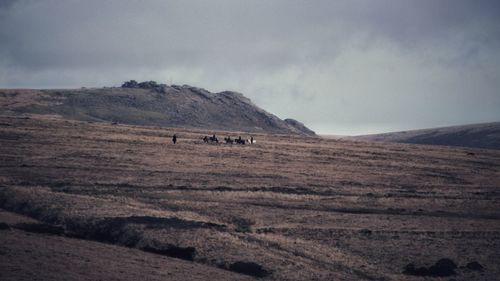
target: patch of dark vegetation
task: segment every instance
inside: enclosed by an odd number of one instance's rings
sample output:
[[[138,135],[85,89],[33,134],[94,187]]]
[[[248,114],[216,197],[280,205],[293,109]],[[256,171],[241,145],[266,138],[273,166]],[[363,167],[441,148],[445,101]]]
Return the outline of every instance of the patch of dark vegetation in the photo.
[[[232,188],[223,186],[217,186],[219,187],[215,187],[214,190],[217,191],[225,192],[226,191],[232,191]]]
[[[0,191],[0,207],[6,210],[16,213],[22,214],[45,222],[51,224],[57,224],[59,218],[57,212],[53,211],[54,212],[45,212],[42,207],[38,206],[33,206],[27,202],[9,202],[6,194],[2,194]]]
[[[387,212],[390,214],[398,214],[405,213],[406,211],[406,209],[402,208],[387,208]]]
[[[134,247],[139,242],[141,238],[141,234],[138,229],[132,226],[125,224],[113,224],[100,221],[93,223],[91,222],[86,224],[80,225],[77,222],[73,225],[69,225],[73,231],[74,236],[85,239],[93,240],[97,241],[102,242],[121,245],[129,247]]]
[[[355,187],[353,186],[361,187],[365,185],[366,184],[364,184],[360,182],[348,180],[342,180],[338,182],[340,183],[339,184],[343,186],[351,186]]]
[[[92,226],[84,226],[93,229],[119,229],[124,227],[128,225],[142,225],[146,228],[151,229],[174,228],[181,229],[210,228],[226,229],[226,226],[214,223],[194,221],[184,220],[176,218],[167,218],[147,216],[131,216],[127,217],[119,217],[105,218],[92,223]]]
[[[372,231],[368,229],[363,229],[359,230],[359,233],[363,235],[368,236],[372,234]]]
[[[136,246],[142,238],[142,232],[143,228],[156,229],[170,228],[183,229],[208,228],[214,228],[225,229],[225,226],[217,224],[183,220],[176,218],[165,218],[145,216],[132,216],[130,217],[119,217],[107,218],[96,221],[71,221],[66,223],[67,228],[72,232],[67,234],[69,235],[80,238],[93,240],[132,247]]]
[[[423,276],[444,277],[454,275],[456,274],[455,270],[457,266],[452,260],[447,258],[444,258],[439,260],[433,265],[429,267],[417,267],[412,263],[408,264],[404,269],[403,274],[410,275],[419,276]]]
[[[168,245],[168,246],[161,248],[156,248],[148,246],[142,248],[143,251],[149,252],[157,254],[176,258],[190,261],[194,261],[194,260],[196,253],[196,249],[193,247],[180,247],[172,245]]]
[[[232,221],[236,228],[235,229],[236,232],[240,232],[245,233],[252,232],[251,226],[255,224],[255,222],[254,221],[249,219],[243,218],[234,218]]]
[[[131,216],[129,217],[119,217],[107,218],[102,220],[97,223],[101,226],[108,226],[114,228],[119,228],[124,226],[128,224],[139,224],[144,225],[148,228],[152,229],[163,228],[175,228],[182,229],[205,228],[225,228],[225,226],[213,223],[210,223],[184,220],[176,218],[167,218],[147,216]]]
[[[30,135],[25,133],[9,132],[4,131],[1,135],[0,133],[0,140],[10,141],[14,141],[21,140],[26,141],[26,140],[31,138],[31,136]]]
[[[64,181],[48,181],[46,185],[47,185],[53,188],[61,188],[71,186],[74,184],[72,182]]]
[[[471,262],[469,262],[465,267],[470,270],[475,271],[481,271],[483,270],[483,266],[479,263],[475,261]]]
[[[220,191],[230,191],[237,192],[241,191],[250,192],[260,192],[281,193],[286,194],[309,195],[320,195],[329,196],[335,194],[334,191],[328,190],[329,189],[320,190],[304,187],[284,187],[280,186],[262,187],[243,188],[231,187],[225,187],[221,186],[214,189]]]
[[[37,223],[19,223],[14,225],[14,228],[22,230],[27,232],[45,234],[58,235],[62,235],[64,234],[64,230],[62,227],[50,225],[49,224]]]
[[[6,223],[1,222],[0,225],[0,230],[10,230],[10,226]]]
[[[251,276],[261,278],[265,277],[271,274],[271,272],[270,271],[265,269],[260,265],[256,263],[252,262],[247,262],[237,261],[239,262],[232,263],[227,269],[231,271]]]
[[[372,215],[379,214],[403,215],[410,216],[417,214],[421,216],[438,217],[451,217],[468,218],[472,218],[489,219],[496,220],[500,219],[500,216],[496,214],[456,213],[448,212],[444,211],[424,212],[410,212],[403,208],[390,208],[386,209],[364,208],[341,208],[319,207],[311,207],[305,208],[301,206],[281,206],[277,204],[264,203],[260,202],[252,202],[251,205],[260,206],[271,206],[274,208],[292,209],[296,209],[300,210],[303,209],[323,211],[330,212],[342,213],[355,214],[368,214]]]
[[[256,230],[256,233],[261,234],[274,233],[276,232],[274,228],[260,228]]]

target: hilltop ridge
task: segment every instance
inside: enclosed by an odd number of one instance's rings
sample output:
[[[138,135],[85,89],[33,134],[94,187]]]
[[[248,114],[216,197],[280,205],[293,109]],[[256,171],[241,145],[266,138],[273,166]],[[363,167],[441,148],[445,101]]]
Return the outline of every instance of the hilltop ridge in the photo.
[[[105,121],[136,125],[150,125],[154,126],[192,128],[214,130],[236,131],[260,133],[297,134],[311,136],[315,136],[314,132],[306,127],[301,123],[292,119],[283,120],[259,107],[241,93],[230,91],[225,91],[214,93],[202,88],[185,85],[173,85],[159,84],[154,81],[138,82],[131,80],[126,82],[120,87],[40,90],[0,90],[0,113],[19,114],[27,113],[60,115],[65,118],[86,121]]]
[[[500,149],[500,122],[490,122],[492,123],[471,124],[467,125],[444,127],[406,131],[348,137],[343,138],[345,139],[368,141],[374,141],[400,143],[439,145],[471,147],[491,149]]]

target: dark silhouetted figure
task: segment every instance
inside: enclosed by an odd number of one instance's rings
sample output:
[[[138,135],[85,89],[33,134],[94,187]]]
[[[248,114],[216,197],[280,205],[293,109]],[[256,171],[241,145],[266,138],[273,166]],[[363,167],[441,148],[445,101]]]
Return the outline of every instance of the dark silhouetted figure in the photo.
[[[253,136],[252,136],[250,140],[250,144],[253,144],[254,141]]]
[[[172,138],[172,141],[175,145],[177,141],[177,136],[174,134]]]
[[[218,143],[218,140],[216,136],[215,137],[215,133],[212,137],[209,137],[210,142],[214,142]]]
[[[209,142],[209,138],[206,136],[204,136],[203,140],[206,144],[207,143]]]
[[[244,145],[245,144],[245,140],[242,139],[240,135],[238,139],[235,139],[235,141],[237,144],[241,144]]]

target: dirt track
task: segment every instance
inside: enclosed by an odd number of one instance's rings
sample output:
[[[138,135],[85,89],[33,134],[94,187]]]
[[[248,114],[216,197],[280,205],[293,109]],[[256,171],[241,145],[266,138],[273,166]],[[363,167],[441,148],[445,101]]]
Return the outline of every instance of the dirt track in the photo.
[[[189,260],[193,265],[237,271],[271,280],[422,280],[402,273],[406,265],[429,266],[441,258],[451,258],[459,267],[476,260],[485,268],[481,272],[457,267],[455,280],[495,280],[500,273],[500,167],[500,151],[414,145],[371,143],[283,136],[253,135],[258,144],[245,146],[204,144],[201,139],[205,132],[80,122],[37,117],[21,118],[0,117],[0,208],[33,217],[50,225],[61,226],[64,239],[99,241]],[[175,132],[179,138],[177,145],[171,144],[170,137]],[[15,239],[0,232],[0,239]]]

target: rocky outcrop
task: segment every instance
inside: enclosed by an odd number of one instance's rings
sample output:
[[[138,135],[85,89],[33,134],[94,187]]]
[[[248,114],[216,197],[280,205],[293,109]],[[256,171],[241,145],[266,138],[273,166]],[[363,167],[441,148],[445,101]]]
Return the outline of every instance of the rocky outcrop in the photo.
[[[53,114],[60,115],[66,118],[88,121],[104,121],[137,125],[148,125],[170,127],[195,128],[199,129],[237,131],[260,133],[295,134],[314,136],[315,134],[301,123],[291,119],[283,120],[253,104],[251,100],[240,93],[229,91],[213,93],[204,89],[187,85],[171,85],[159,84],[153,81],[139,82],[132,80],[124,83],[121,87],[103,88],[85,88],[70,90],[27,90],[32,91],[31,95],[15,92],[18,90],[0,90],[0,97],[15,99],[17,94],[31,99],[23,98],[23,103],[2,110],[11,113],[24,113]]]
[[[315,135],[315,132],[306,127],[304,124],[296,120],[289,118],[284,120],[289,126],[289,128],[299,134],[310,135]]]

